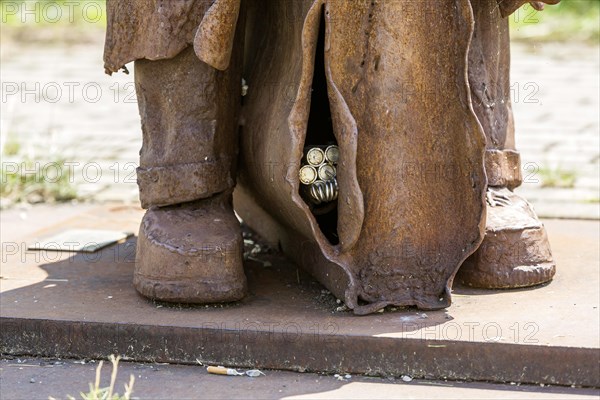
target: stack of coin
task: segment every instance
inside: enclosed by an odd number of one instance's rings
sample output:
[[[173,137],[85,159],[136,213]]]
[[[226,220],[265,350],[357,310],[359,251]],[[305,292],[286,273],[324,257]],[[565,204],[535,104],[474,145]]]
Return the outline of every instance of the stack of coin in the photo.
[[[300,182],[307,187],[306,193],[308,194],[311,202],[317,205],[324,203],[328,203],[336,200],[338,195],[338,187],[336,178],[337,174],[337,166],[339,159],[339,148],[335,145],[329,146],[314,146],[305,148],[305,156],[303,164],[299,172]]]

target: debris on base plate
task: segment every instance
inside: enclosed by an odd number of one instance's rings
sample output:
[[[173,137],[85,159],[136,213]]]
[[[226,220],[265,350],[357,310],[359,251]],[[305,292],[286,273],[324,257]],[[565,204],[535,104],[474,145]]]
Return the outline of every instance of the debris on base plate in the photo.
[[[342,375],[338,374],[335,374],[334,377],[335,378],[340,381],[343,381],[351,379],[353,377],[349,374]]]

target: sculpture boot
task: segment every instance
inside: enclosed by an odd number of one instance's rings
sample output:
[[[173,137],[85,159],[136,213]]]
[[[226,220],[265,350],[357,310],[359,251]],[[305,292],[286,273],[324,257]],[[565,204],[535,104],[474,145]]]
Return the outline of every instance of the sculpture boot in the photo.
[[[482,288],[512,288],[532,286],[551,280],[555,273],[555,267],[545,229],[528,202],[512,191],[522,183],[520,154],[515,150],[514,127],[510,95],[510,49],[507,12],[511,12],[524,1],[503,2],[499,8],[496,0],[471,1],[475,18],[475,31],[469,54],[469,77],[474,109],[486,135],[487,147],[485,163],[488,181],[486,234],[481,246],[462,266],[456,279],[466,285]]]
[[[469,286],[492,289],[527,287],[544,283],[552,279],[555,273],[555,265],[545,229],[532,207],[526,200],[511,191],[521,183],[520,157],[517,152],[509,150],[504,151],[488,150],[486,154],[486,170],[488,177],[486,234],[480,247],[462,266],[457,276],[457,280]]]
[[[459,272],[457,279],[466,285],[481,288],[497,289],[527,287],[543,283],[551,280],[555,273],[555,266],[544,226],[537,217],[530,204],[524,199],[506,188],[489,188],[488,193],[488,200],[486,234],[483,242],[475,254],[465,261]]]
[[[145,215],[142,222],[139,235],[134,284],[137,290],[145,296],[165,301],[193,303],[209,303],[239,300],[245,295],[246,281],[242,267],[242,256],[243,242],[239,223],[232,210],[231,191],[210,198],[172,206],[150,208]]]
[[[242,261],[243,245],[240,226],[233,212],[231,196],[234,185],[238,144],[237,135],[237,124],[241,95],[241,75],[239,46],[235,47],[230,66],[226,71],[220,71],[199,60],[190,45],[174,58],[156,61],[138,60],[135,64],[136,87],[142,120],[143,144],[140,154],[140,167],[137,172],[142,206],[148,210],[143,219],[139,234],[134,280],[135,287],[142,295],[163,301],[193,303],[229,302],[241,299],[247,290]]]

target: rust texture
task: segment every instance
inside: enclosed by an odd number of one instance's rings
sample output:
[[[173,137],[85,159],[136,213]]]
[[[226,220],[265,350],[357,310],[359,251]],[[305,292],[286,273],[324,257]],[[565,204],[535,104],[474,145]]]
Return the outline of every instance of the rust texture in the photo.
[[[162,0],[107,0],[107,20],[108,26],[106,36],[104,58],[106,72],[111,73],[116,72],[128,62],[141,59],[156,60],[172,58],[193,42],[198,27],[205,13],[210,7],[214,0],[184,0],[180,1]]]
[[[234,330],[224,330],[209,326],[194,327],[182,326],[154,326],[131,323],[117,323],[57,321],[38,319],[23,320],[12,318],[0,318],[3,328],[0,332],[0,350],[3,354],[44,356],[49,357],[102,359],[107,353],[120,354],[136,362],[197,364],[200,359],[205,365],[214,364],[234,365],[241,368],[281,369],[303,372],[348,373],[372,376],[399,377],[407,374],[418,379],[472,380],[499,382],[513,382],[537,384],[598,387],[598,351],[582,348],[535,345],[524,346],[508,343],[485,344],[469,341],[435,341],[378,337],[363,335],[348,335],[343,338],[321,333],[305,332],[291,340],[284,333],[277,331],[254,331],[250,334]]]
[[[268,30],[254,34],[269,38],[270,43],[249,51],[257,57],[247,76],[252,86],[244,116],[242,184],[260,206],[270,205],[269,212],[286,233],[283,248],[291,254],[360,314],[371,312],[390,304],[417,306],[424,309],[441,308],[450,305],[449,284],[458,267],[477,247],[482,239],[485,183],[483,161],[485,145],[483,133],[470,106],[466,61],[473,23],[469,1],[448,1],[428,5],[409,2],[331,1],[296,2],[292,15],[289,3],[271,4],[269,17],[287,24],[268,23],[256,28]],[[334,243],[323,234],[321,227],[298,193],[298,178],[294,168],[287,168],[270,176],[259,167],[271,165],[299,165],[306,137],[316,132],[307,132],[311,109],[311,85],[319,72],[325,75],[334,136],[340,147],[338,225],[324,227],[336,231],[340,243]],[[286,98],[288,87],[281,87],[275,98],[269,98],[268,79],[298,88],[296,99]],[[324,57],[324,72],[314,68],[318,57]],[[320,29],[323,36],[323,55],[317,49]],[[257,143],[264,140],[271,145],[263,148]],[[264,17],[264,4],[256,12]],[[359,299],[369,304],[359,307]]]
[[[207,13],[197,30],[194,41],[194,48],[199,59],[209,65],[219,70],[225,70],[228,68],[234,45],[235,33],[240,10],[240,0],[216,0]]]
[[[353,0],[215,1],[110,0],[109,14],[104,66],[109,74],[135,59],[136,81],[144,138],[138,175],[142,205],[148,209],[140,230],[134,286],[145,296],[169,301],[212,302],[239,300],[245,293],[245,281],[241,259],[241,233],[233,214],[231,196],[237,175],[241,181],[234,195],[237,212],[253,228],[276,244],[358,314],[368,314],[389,305],[437,309],[450,306],[451,284],[461,264],[474,253],[460,275],[467,285],[484,287],[522,287],[550,280],[555,270],[545,232],[528,203],[511,192],[521,183],[519,154],[514,148],[514,127],[509,96],[509,44],[507,16],[526,2],[507,0],[441,0],[434,2]],[[338,199],[329,212],[315,213],[302,196],[298,175],[306,145],[338,145],[341,157],[337,166]],[[476,249],[507,248],[519,241],[527,243],[527,251],[491,262]],[[250,84],[242,102],[242,76]],[[557,0],[531,3],[538,9]],[[230,252],[236,254],[225,261],[218,255]]]
[[[503,293],[491,293],[455,284],[454,307],[438,311],[398,310],[356,318],[337,303],[335,298],[280,253],[260,254],[245,263],[249,294],[239,303],[210,306],[186,306],[150,302],[137,295],[131,284],[136,238],[131,237],[124,243],[102,249],[91,259],[89,254],[65,255],[57,260],[54,253],[43,259],[28,257],[25,265],[20,251],[7,253],[3,269],[0,318],[0,353],[13,355],[28,354],[93,359],[116,353],[133,361],[197,363],[196,359],[205,364],[332,373],[379,374],[386,376],[410,375],[416,378],[502,381],[540,384],[600,386],[598,329],[598,282],[599,232],[596,221],[555,220],[547,222],[557,257],[561,262],[561,280],[535,291],[515,290]],[[143,213],[133,208],[104,206],[80,210],[76,217],[63,215],[61,226],[76,227],[84,223],[103,229],[134,229]]]

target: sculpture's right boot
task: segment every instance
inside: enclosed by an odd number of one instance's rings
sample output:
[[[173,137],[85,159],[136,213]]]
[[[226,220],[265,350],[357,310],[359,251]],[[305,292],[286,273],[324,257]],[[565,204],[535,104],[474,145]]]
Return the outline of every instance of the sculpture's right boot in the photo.
[[[235,182],[237,146],[237,127],[241,78],[238,53],[234,54],[230,68],[221,72],[198,60],[190,46],[173,59],[155,61],[141,60],[135,62],[135,79],[143,131],[143,144],[138,172],[138,182],[142,206],[147,209],[140,228],[134,276],[134,286],[143,296],[163,301],[193,303],[229,302],[241,299],[246,293],[246,282],[242,262],[243,241],[238,220],[233,213],[231,195]]]

